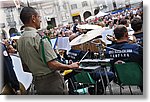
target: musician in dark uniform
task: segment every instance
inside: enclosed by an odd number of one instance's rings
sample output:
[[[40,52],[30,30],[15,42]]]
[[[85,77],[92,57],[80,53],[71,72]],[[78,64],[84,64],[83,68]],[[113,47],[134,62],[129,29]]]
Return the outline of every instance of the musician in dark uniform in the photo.
[[[116,39],[117,39],[115,44],[111,45],[110,48],[107,48],[106,53],[106,57],[113,58],[112,63],[112,67],[114,63],[119,60],[126,62],[136,62],[143,67],[143,49],[141,45],[134,43],[130,44],[132,43],[128,43],[128,33],[127,28],[123,25],[118,25],[114,30],[114,34]],[[112,69],[113,71],[113,68]]]
[[[139,63],[142,67],[143,63],[143,49],[140,45],[135,43],[131,44],[128,43],[128,32],[126,27],[122,25],[117,26],[114,30],[114,34],[116,39],[117,39],[116,43],[109,47],[112,48],[114,49],[110,49],[108,48],[106,51],[106,56],[111,57],[109,58],[114,58],[114,61],[121,60],[126,61],[124,62],[129,61],[133,61]]]
[[[10,56],[8,50],[7,52],[7,48],[6,45],[1,42],[0,44],[2,49],[2,55],[1,53],[2,57],[2,64],[3,64],[2,68],[4,77],[3,76],[3,80],[2,83],[3,81],[2,85],[3,87],[7,84],[12,90],[13,93],[7,93],[10,94],[20,94],[19,86],[19,82],[16,76],[16,74],[13,68],[13,65],[12,60]],[[3,93],[2,91],[2,94],[7,94],[5,92]]]
[[[131,21],[131,26],[134,31],[134,34],[132,34],[136,37],[137,43],[141,45],[142,47],[143,45],[143,34],[142,27],[143,23],[142,19],[138,17],[134,17]]]

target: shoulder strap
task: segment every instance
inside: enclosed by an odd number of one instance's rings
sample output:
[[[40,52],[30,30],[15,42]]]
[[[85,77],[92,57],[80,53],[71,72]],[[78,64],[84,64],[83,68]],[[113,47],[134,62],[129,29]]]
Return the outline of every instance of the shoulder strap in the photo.
[[[47,39],[51,45],[52,45],[49,37],[45,36],[41,38],[40,42],[42,49],[42,56],[45,63],[46,64],[47,64],[45,55],[44,44],[43,39]]]

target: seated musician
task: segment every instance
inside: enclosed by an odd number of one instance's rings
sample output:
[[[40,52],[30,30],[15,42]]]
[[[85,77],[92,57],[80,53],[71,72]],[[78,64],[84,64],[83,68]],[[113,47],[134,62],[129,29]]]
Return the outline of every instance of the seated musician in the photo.
[[[65,80],[70,79],[72,80],[68,80],[69,95],[70,94],[76,94],[78,93],[74,93],[74,89],[72,85],[76,80],[74,79],[74,75],[77,75],[75,74],[80,73],[73,70],[71,72],[70,69],[68,74],[67,71],[66,72],[67,74],[64,76]],[[91,77],[95,80],[99,82],[97,82],[97,94],[99,95],[104,94],[104,90],[100,76],[100,75],[99,71],[95,71],[91,73],[90,72]],[[71,52],[68,56],[70,60],[72,56],[72,61],[74,62],[75,61],[79,61],[82,57],[83,55],[84,57],[85,52],[83,51],[76,50],[76,54],[74,51],[73,55],[71,55]],[[110,83],[112,81],[114,77],[114,73],[110,71],[109,72],[108,70],[107,75]],[[106,76],[104,72],[101,72],[102,77],[104,82],[104,84],[105,90],[108,84],[106,78]],[[94,89],[94,87],[89,87],[88,90],[89,94],[95,94]],[[86,60],[86,58],[89,59],[93,59],[90,57],[90,53],[89,52],[85,58]],[[98,81],[99,79],[101,81]]]
[[[72,48],[69,52],[68,54],[68,58],[69,56],[73,62],[80,61],[86,52],[87,51],[79,50]],[[102,85],[102,81],[99,81],[97,84],[97,94],[99,94],[99,95],[104,93],[104,90]],[[90,73],[91,77],[95,80],[97,81],[101,79],[100,76],[99,70],[98,72],[96,72]],[[74,82],[75,81],[74,76],[74,75],[78,73],[74,71],[72,71],[72,72],[64,76],[65,79],[72,78],[70,79]],[[75,91],[74,90],[71,84],[74,84],[69,81],[71,80],[68,80],[69,95],[70,94],[77,94],[73,92]],[[110,83],[113,79],[114,77],[114,76],[113,72],[107,72],[108,78]],[[106,89],[108,82],[107,84],[106,76],[104,72],[101,73],[104,81],[105,90]],[[86,55],[85,60],[86,58],[89,59],[94,59],[94,57],[93,53],[89,51],[90,52]],[[90,31],[90,29],[88,30],[83,29],[79,29],[79,33],[84,34],[82,33],[86,34],[89,30]],[[92,86],[90,89],[89,87],[89,92],[90,94],[94,94],[95,92],[94,93],[94,89]],[[74,39],[76,37],[71,37],[70,35],[70,41]]]
[[[1,56],[2,54],[2,60],[3,58],[2,62],[3,66],[2,67],[3,73],[2,73],[4,76],[2,80],[2,84],[3,88],[1,94],[6,94],[4,95],[9,94],[13,94],[11,95],[17,94],[21,94],[19,86],[19,82],[17,78],[16,74],[13,68],[13,65],[12,60],[9,54],[10,52],[11,54],[14,50],[11,48],[13,50],[8,49],[10,45],[6,46],[5,43],[1,42],[0,41],[0,45],[2,49]],[[8,88],[7,86],[8,84]],[[10,90],[12,91],[9,91]]]
[[[137,17],[134,17],[131,21],[131,26],[134,31],[134,34],[133,34],[136,38],[137,39],[137,43],[141,45],[142,47],[143,45],[143,33],[142,29],[143,21],[142,22],[141,18]]]
[[[128,33],[127,28],[123,25],[118,25],[114,30],[114,35],[116,39],[116,43],[115,43],[109,47],[107,47],[106,52],[106,57],[113,58],[112,62],[112,66],[116,61],[121,60],[125,62],[136,62],[143,67],[143,47],[142,49],[141,45],[134,43],[130,44],[132,43],[128,43],[129,39],[128,38]],[[115,71],[113,70],[112,70],[113,72]]]

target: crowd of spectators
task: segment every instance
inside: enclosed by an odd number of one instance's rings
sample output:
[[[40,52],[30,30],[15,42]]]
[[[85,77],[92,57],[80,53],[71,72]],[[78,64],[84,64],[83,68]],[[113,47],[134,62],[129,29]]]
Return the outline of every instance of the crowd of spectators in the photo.
[[[139,7],[136,8],[126,9],[121,12],[117,12],[114,14],[111,13],[105,16],[99,17],[95,17],[95,19],[93,19],[86,21],[81,21],[81,22],[77,20],[76,19],[74,23],[70,23],[67,25],[58,25],[58,27],[54,27],[50,29],[47,29],[43,32],[46,34],[51,38],[54,38],[58,36],[59,37],[70,37],[72,34],[77,33],[78,33],[79,29],[75,26],[80,25],[87,24],[94,25],[98,25],[106,28],[106,30],[110,29],[114,29],[116,26],[117,25],[121,25],[119,24],[125,25],[130,28],[131,28],[131,20],[135,17],[137,17],[143,21],[143,9]]]

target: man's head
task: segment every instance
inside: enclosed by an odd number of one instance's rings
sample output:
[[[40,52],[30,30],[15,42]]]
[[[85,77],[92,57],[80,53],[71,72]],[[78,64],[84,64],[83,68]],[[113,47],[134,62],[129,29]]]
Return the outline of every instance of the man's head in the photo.
[[[126,25],[124,26],[129,27],[129,25],[126,19],[120,19],[119,24],[122,25]]]
[[[126,39],[127,41],[128,37],[128,32],[126,26],[122,25],[118,25],[114,30],[114,34],[116,39],[119,40],[125,40]]]
[[[141,19],[138,17],[134,17],[131,21],[131,27],[135,32],[140,31],[141,31],[143,23]]]
[[[24,25],[26,26],[30,26],[35,28],[38,29],[40,28],[40,21],[41,23],[40,17],[36,10],[34,8],[30,7],[24,7],[21,12],[20,14],[20,18]]]

